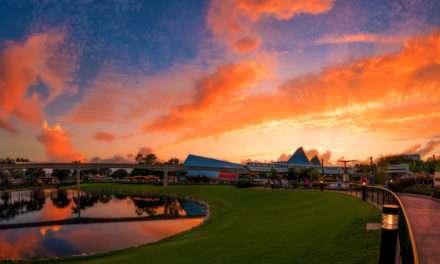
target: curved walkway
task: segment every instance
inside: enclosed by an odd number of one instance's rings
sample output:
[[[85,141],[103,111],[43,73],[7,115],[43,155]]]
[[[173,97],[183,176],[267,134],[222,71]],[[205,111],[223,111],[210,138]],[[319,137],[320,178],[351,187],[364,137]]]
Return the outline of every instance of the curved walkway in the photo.
[[[440,252],[439,248],[440,244],[440,200],[430,198],[426,196],[409,194],[398,194],[405,207],[413,230],[419,255],[420,263],[425,264],[436,264],[440,263]]]

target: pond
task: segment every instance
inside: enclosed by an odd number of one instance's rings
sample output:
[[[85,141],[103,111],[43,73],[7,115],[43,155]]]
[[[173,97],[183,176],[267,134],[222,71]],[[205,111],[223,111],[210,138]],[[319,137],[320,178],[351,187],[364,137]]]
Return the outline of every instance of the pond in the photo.
[[[155,242],[165,238],[190,229],[201,224],[206,216],[206,208],[200,203],[190,200],[165,196],[126,195],[98,192],[79,192],[72,190],[66,190],[45,189],[5,192],[0,192],[0,260],[35,259],[42,259],[82,255],[105,252]]]

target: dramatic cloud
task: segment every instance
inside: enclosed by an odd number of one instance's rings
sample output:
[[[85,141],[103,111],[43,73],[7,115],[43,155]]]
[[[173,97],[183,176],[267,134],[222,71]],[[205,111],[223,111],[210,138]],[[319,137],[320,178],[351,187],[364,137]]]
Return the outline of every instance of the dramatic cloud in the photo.
[[[84,156],[74,150],[71,142],[70,137],[60,126],[56,126],[50,127],[47,122],[44,122],[41,134],[37,138],[38,141],[43,144],[46,151],[46,155],[48,160],[55,161],[65,161],[67,162],[80,160],[84,160]]]
[[[99,131],[95,133],[93,137],[94,139],[99,141],[110,142],[114,141],[116,137],[112,134],[107,132]]]
[[[44,33],[32,35],[22,42],[11,42],[7,43],[6,47],[0,54],[0,118],[2,125],[1,127],[6,129],[11,132],[15,131],[12,125],[8,123],[9,116],[14,116],[28,122],[38,123],[42,121],[42,109],[44,105],[51,101],[62,93],[66,91],[74,92],[75,90],[67,83],[72,80],[71,75],[75,65],[75,61],[70,51],[66,51],[64,34],[57,31],[49,31]],[[49,94],[46,99],[36,92],[30,90],[32,86],[40,83],[44,84],[49,90]]]
[[[305,153],[309,160],[310,160],[315,156],[317,156],[321,162],[323,160],[326,165],[327,165],[331,164],[330,160],[331,160],[332,155],[331,151],[327,150],[327,151],[321,154],[317,149],[310,149],[305,151]],[[282,153],[278,159],[278,161],[287,161],[292,155],[293,154],[288,154]]]
[[[259,45],[261,41],[259,37],[253,36],[248,36],[250,37],[245,37],[237,41],[234,48],[239,52],[246,52],[251,51],[257,48]]]
[[[88,124],[104,122],[115,123],[124,123],[131,122],[140,118],[144,119],[151,115],[165,110],[179,102],[180,103],[185,101],[187,90],[201,74],[199,68],[191,65],[182,65],[146,78],[142,75],[134,73],[130,74],[119,74],[117,70],[110,68],[105,68],[100,72],[91,86],[86,89],[87,90],[83,100],[78,103],[63,119],[78,124]]]
[[[435,137],[427,142],[424,146],[421,144],[416,144],[404,151],[404,153],[408,154],[417,153],[421,155],[422,157],[431,154],[435,151],[440,148],[440,139],[439,137]]]
[[[164,116],[160,116],[150,123],[145,126],[145,131],[161,131],[183,127],[190,123],[201,121],[203,119],[214,118],[218,109],[222,107],[226,102],[240,100],[243,91],[257,84],[261,80],[267,77],[268,72],[265,66],[252,62],[244,62],[237,64],[220,65],[214,73],[198,81],[195,86],[195,94],[192,102],[172,108],[170,113]]]
[[[393,37],[376,34],[366,33],[356,33],[358,34],[342,35],[328,35],[318,39],[314,43],[321,44],[333,44],[356,43],[367,42],[374,43],[378,42],[381,43],[388,43],[392,44],[401,43],[405,40],[403,38]]]
[[[213,78],[218,82],[201,81],[199,90],[205,91],[195,98],[194,103],[174,108],[170,114],[157,119],[147,127],[153,130],[167,130],[173,132],[183,132],[182,140],[216,135],[261,124],[267,122],[281,120],[292,120],[310,126],[342,126],[379,132],[418,136],[429,136],[440,132],[440,33],[434,33],[429,35],[416,38],[407,42],[401,51],[387,56],[378,56],[354,62],[350,64],[328,69],[319,74],[308,75],[288,81],[272,92],[261,92],[246,96],[245,94],[232,96],[232,92],[239,92],[252,83],[256,77],[255,70],[248,70],[248,78],[242,78],[246,75],[222,74],[218,71],[206,80]],[[237,87],[231,88],[205,88],[205,83],[224,83],[219,76],[228,76],[226,83]],[[238,83],[235,78],[242,79]]]
[[[296,15],[303,13],[316,14],[326,12],[332,8],[333,4],[333,0],[297,0],[293,1],[279,0],[261,0],[257,1],[253,0],[212,0],[207,19],[208,26],[213,33],[216,39],[224,43],[232,49],[238,52],[248,52],[256,49],[261,42],[260,37],[254,28],[254,24],[264,16],[273,17],[280,20],[286,20],[291,18]]]
[[[333,0],[295,0],[291,1],[281,0],[236,0],[237,5],[243,12],[247,16],[255,20],[259,19],[262,15],[269,15],[281,20],[286,20],[298,14],[305,13],[313,14],[317,14],[329,11],[332,7],[334,2]]]
[[[304,151],[306,154],[310,161],[314,156],[317,156],[321,162],[323,159],[324,163],[325,164],[331,164],[330,160],[332,155],[331,152],[332,151],[327,150],[327,151],[321,154],[320,153],[317,149],[312,149]]]
[[[279,156],[278,161],[288,161],[292,155],[290,154],[283,153]]]

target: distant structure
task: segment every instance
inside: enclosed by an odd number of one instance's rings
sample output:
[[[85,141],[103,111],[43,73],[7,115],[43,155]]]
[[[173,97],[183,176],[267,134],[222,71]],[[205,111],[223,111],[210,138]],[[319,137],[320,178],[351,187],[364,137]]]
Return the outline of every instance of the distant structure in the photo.
[[[234,169],[243,169],[244,167],[243,165],[226,161],[190,154],[185,160],[183,164],[184,166],[193,167],[209,167],[224,168],[229,170]],[[186,172],[186,177],[190,178],[194,178],[205,177],[212,181],[236,181],[238,178],[240,174],[228,171],[218,171],[196,170],[191,170]]]
[[[406,154],[392,155],[387,157],[392,158],[398,159],[400,158],[414,161],[418,161],[422,160],[421,157],[421,155],[417,153],[404,153]]]
[[[315,168],[324,173],[323,175],[337,177],[342,176],[345,168],[337,166],[325,166],[322,170],[322,163],[316,155],[310,161],[305,152],[303,147],[299,147],[287,161],[265,162],[248,162],[244,164],[240,164],[217,159],[190,154],[184,162],[184,166],[215,167],[217,168],[222,167],[229,170],[227,171],[211,171],[197,170],[187,171],[186,175],[189,178],[205,177],[213,181],[233,181],[237,180],[239,176],[238,173],[233,173],[229,171],[232,169],[247,169],[251,175],[264,177],[269,172],[273,170],[277,171],[280,175],[287,175],[290,168]]]
[[[396,164],[392,165],[389,165],[386,171],[386,175],[387,174],[389,178],[394,179],[392,178],[407,177],[412,175],[412,173],[408,164]]]
[[[303,148],[304,147],[299,147],[301,148],[298,148],[287,162],[287,163],[291,165],[304,166],[308,166],[312,165],[308,158],[307,157]]]

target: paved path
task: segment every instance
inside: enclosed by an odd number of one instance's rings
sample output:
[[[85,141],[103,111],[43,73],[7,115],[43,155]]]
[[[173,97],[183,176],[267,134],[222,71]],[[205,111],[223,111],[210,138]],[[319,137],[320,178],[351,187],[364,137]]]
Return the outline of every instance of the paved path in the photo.
[[[407,211],[410,223],[412,227],[415,237],[420,260],[421,264],[440,264],[440,201],[426,196],[405,194],[399,194],[399,195]]]

